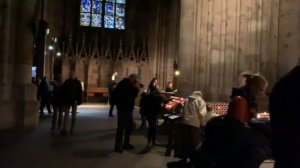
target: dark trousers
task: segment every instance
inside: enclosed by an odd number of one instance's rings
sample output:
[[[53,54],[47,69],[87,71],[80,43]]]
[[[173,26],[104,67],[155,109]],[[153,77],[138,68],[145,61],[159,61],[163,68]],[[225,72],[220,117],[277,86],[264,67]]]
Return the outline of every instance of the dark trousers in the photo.
[[[72,133],[73,132],[75,127],[77,115],[77,102],[74,103],[74,104],[70,106],[71,105],[64,105],[64,106],[62,110],[64,114],[63,123],[63,125],[62,132],[66,132],[68,120],[69,120],[69,115],[70,109],[71,107],[71,114],[72,120],[71,118],[70,133]]]
[[[109,115],[109,116],[113,116],[113,111],[115,104],[110,104]]]
[[[48,109],[48,114],[51,114],[50,104],[50,100],[48,99],[43,99],[42,97],[40,104],[40,111],[42,115],[44,114],[43,110],[46,105],[47,111]]]
[[[52,121],[52,125],[51,129],[55,129],[56,127],[56,123],[58,120],[58,127],[56,128],[60,129],[62,120],[62,112],[63,114],[62,109],[62,105],[53,105],[53,114]]]
[[[148,143],[154,143],[156,140],[156,136],[157,122],[157,118],[158,117],[154,116],[149,115],[151,116],[146,115],[146,118],[148,122],[149,127],[148,128]]]
[[[118,109],[117,116],[118,114],[118,121],[116,134],[115,149],[123,150],[123,145],[127,146],[130,142],[130,136],[132,131],[133,117],[132,111],[122,110],[123,109]],[[123,143],[123,139],[124,137],[124,141]]]
[[[184,159],[191,158],[196,149],[196,148],[200,141],[200,128],[195,127],[188,125],[183,124],[179,124],[176,130],[175,149],[175,156]]]
[[[147,126],[146,122],[147,122],[145,114],[142,112],[140,113],[141,117],[141,126],[139,127],[144,128]]]

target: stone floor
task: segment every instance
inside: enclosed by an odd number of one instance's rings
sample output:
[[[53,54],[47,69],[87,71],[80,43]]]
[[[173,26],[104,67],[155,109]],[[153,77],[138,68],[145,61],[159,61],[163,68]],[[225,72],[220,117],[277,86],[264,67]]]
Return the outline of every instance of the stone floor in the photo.
[[[112,118],[108,118],[108,105],[100,105],[86,104],[78,108],[78,121],[75,133],[71,135],[64,136],[60,135],[58,131],[50,132],[50,116],[44,118],[36,128],[25,133],[20,133],[21,137],[10,136],[3,137],[0,144],[0,168],[86,168],[119,168],[165,168],[167,162],[177,160],[172,157],[164,157],[165,147],[155,147],[148,152],[145,152],[144,148],[146,145],[145,131],[136,130],[132,138],[132,142],[135,146],[134,151],[126,151],[121,154],[113,152],[114,139],[116,124],[116,117]],[[268,161],[260,168],[271,168],[274,163]],[[165,143],[166,137],[159,135],[160,142]],[[139,116],[137,111],[135,114],[136,122],[139,123]]]

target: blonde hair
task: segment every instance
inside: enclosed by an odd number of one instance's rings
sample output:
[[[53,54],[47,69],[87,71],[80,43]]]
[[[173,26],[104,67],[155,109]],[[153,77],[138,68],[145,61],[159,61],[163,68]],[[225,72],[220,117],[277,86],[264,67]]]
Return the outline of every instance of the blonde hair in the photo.
[[[263,88],[261,87],[266,87],[268,86],[268,82],[266,78],[260,73],[256,73],[249,75],[247,78],[246,84],[249,86],[253,86]]]

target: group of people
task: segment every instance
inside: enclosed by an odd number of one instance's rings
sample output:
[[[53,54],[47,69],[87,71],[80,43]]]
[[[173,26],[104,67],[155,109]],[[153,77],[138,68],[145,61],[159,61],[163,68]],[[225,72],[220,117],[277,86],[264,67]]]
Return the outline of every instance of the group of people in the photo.
[[[51,90],[45,77],[44,76],[40,83],[38,82],[36,83],[38,88],[37,95],[37,99],[39,100],[40,106],[39,108],[41,116],[44,116],[44,109],[46,105],[49,114],[52,114],[51,106],[53,110],[52,123],[51,130],[55,130],[56,128],[61,129],[62,134],[67,134],[67,125],[69,118],[69,114],[71,110],[71,117],[72,115],[71,122],[69,131],[71,134],[74,130],[76,120],[77,106],[82,103],[82,99],[83,93],[81,83],[76,77],[75,72],[71,71],[68,79],[63,82],[61,76],[56,76],[54,80],[55,81],[51,81]]]
[[[189,115],[183,117],[183,136],[188,138],[184,138],[185,143],[179,147],[184,148],[183,159],[177,162],[172,162],[168,164],[168,168],[175,167],[197,167],[218,168],[222,167],[239,168],[258,168],[263,161],[267,159],[275,159],[275,168],[296,168],[300,167],[300,162],[297,160],[300,153],[300,129],[298,119],[299,119],[298,96],[300,93],[300,66],[296,66],[293,70],[279,80],[275,85],[269,95],[269,106],[270,120],[259,120],[256,116],[258,112],[257,101],[258,96],[265,93],[268,83],[265,77],[259,73],[244,74],[245,81],[244,85],[238,88],[233,88],[227,113],[225,116],[214,117],[206,122],[202,120],[198,116],[203,116],[204,108],[198,108],[197,116],[190,112],[193,107],[201,107],[192,105],[190,101],[204,105],[205,103],[201,98],[201,92],[195,92],[186,100],[183,112]],[[199,138],[200,132],[195,128],[200,128],[204,125],[202,134],[204,138],[201,143]],[[188,126],[184,121],[189,121]],[[187,163],[186,158],[191,160]],[[198,97],[199,101],[195,101]]]
[[[114,83],[109,87],[110,93],[110,105],[109,116],[113,117],[112,111],[114,106],[117,106],[118,124],[116,134],[115,151],[121,153],[125,150],[133,149],[134,147],[130,142],[130,137],[134,123],[133,118],[133,112],[136,98],[144,86],[140,83],[139,78],[137,74],[132,74],[127,78],[125,78],[118,83],[119,84]],[[142,91],[141,95],[140,106],[140,112],[142,120],[142,124],[141,127],[144,128],[146,127],[146,120],[148,123],[148,140],[147,147],[151,147],[158,144],[156,140],[156,136],[157,118],[159,114],[162,110],[164,101],[166,100],[160,93],[157,78],[153,78],[150,82],[147,91]],[[169,89],[172,89],[172,85],[169,83]]]
[[[300,127],[297,121],[299,117],[298,98],[297,98],[300,93],[300,66],[298,66],[276,83],[271,92],[269,98],[270,121],[260,121],[256,120],[257,108],[257,97],[265,92],[268,85],[266,78],[262,74],[258,73],[244,74],[245,80],[244,85],[238,88],[233,88],[227,113],[225,116],[217,116],[204,100],[201,91],[194,91],[185,101],[182,112],[182,117],[179,131],[182,139],[179,144],[179,156],[182,158],[181,163],[187,164],[188,160],[192,167],[207,167],[211,168],[224,167],[247,167],[252,168],[259,167],[263,160],[273,157],[276,161],[275,168],[295,168],[300,167],[300,163],[297,158],[300,153]],[[110,101],[111,107],[108,116],[113,117],[113,107],[116,106],[117,110],[117,126],[114,151],[121,153],[125,150],[133,149],[134,147],[130,142],[130,138],[134,123],[133,118],[133,113],[136,99],[143,87],[137,74],[132,74],[125,78],[118,83],[113,83],[110,92]],[[62,132],[66,132],[66,124],[70,108],[72,108],[72,121],[70,132],[73,131],[76,119],[76,106],[82,103],[82,90],[80,81],[76,78],[74,73],[71,73],[69,78],[62,84],[60,78],[56,80],[54,85],[52,99],[48,98],[46,79],[43,79],[39,86],[38,92],[41,103],[40,109],[42,113],[44,106],[48,106],[48,102],[51,101],[54,109],[52,128],[54,130],[58,114],[66,113]],[[150,82],[148,89],[141,94],[140,109],[141,116],[144,126],[148,123],[148,139],[147,148],[157,144],[156,137],[157,118],[163,109],[163,105],[167,100],[160,92],[157,78],[153,78]],[[171,81],[166,91],[174,92]],[[206,138],[201,139],[199,135],[203,135]]]

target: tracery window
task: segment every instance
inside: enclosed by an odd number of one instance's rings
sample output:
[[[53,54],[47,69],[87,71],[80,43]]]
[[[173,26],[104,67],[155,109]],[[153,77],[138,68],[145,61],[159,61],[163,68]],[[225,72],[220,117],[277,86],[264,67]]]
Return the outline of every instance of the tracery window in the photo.
[[[112,29],[125,29],[125,12],[126,0],[81,0],[80,13],[80,25],[82,26],[95,27],[100,27]]]

